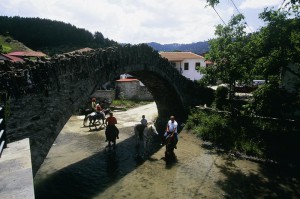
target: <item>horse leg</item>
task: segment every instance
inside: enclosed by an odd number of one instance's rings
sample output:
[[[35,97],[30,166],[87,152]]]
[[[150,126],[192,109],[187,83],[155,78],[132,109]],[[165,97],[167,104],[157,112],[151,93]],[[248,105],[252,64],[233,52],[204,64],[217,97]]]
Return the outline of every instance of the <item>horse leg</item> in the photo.
[[[148,146],[147,142],[148,142],[146,138],[144,138],[144,152],[145,156],[148,155],[147,144]]]
[[[83,126],[85,127],[86,126],[87,116],[86,114],[83,120]]]
[[[116,140],[114,140],[113,143],[113,148],[115,151],[116,145]]]

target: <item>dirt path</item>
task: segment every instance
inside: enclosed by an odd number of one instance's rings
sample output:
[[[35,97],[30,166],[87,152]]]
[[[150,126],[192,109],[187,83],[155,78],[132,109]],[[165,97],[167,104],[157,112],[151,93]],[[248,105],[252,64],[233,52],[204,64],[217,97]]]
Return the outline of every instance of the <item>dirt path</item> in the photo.
[[[105,198],[149,198],[153,199],[176,198],[184,199],[189,198],[300,198],[300,188],[298,176],[276,165],[270,165],[237,159],[231,155],[221,154],[210,148],[209,144],[205,143],[191,134],[184,131],[180,133],[179,138],[178,148],[175,152],[178,160],[171,165],[166,165],[164,159],[164,148],[160,148],[158,144],[153,143],[153,153],[149,158],[144,160],[136,156],[132,131],[135,124],[139,123],[142,114],[145,114],[148,121],[153,120],[157,115],[157,110],[154,103],[124,112],[115,112],[114,114],[118,120],[118,127],[120,131],[120,139],[118,140],[116,153],[105,150],[104,131],[91,131],[87,128],[82,128],[82,117],[72,116],[60,134],[35,178],[36,199],[59,198],[92,198],[96,199]]]

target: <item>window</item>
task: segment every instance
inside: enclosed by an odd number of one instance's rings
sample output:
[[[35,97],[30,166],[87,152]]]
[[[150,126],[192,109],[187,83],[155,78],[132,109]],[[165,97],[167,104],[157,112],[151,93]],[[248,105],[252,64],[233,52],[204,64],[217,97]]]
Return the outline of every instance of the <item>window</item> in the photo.
[[[198,70],[196,69],[200,68],[201,65],[200,62],[196,62],[195,65],[195,70]]]
[[[189,70],[189,63],[184,63],[184,70]]]

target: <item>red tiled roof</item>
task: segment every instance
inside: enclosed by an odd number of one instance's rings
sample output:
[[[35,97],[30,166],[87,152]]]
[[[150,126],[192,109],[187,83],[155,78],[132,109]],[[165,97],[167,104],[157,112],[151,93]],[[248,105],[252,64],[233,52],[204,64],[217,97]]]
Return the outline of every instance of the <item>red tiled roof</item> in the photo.
[[[191,52],[160,52],[159,54],[163,57],[168,59],[170,61],[181,61],[185,59],[204,59],[204,57]]]
[[[13,56],[26,57],[42,57],[47,56],[47,55],[41,52],[33,51],[15,51],[17,52],[12,52],[7,54]]]
[[[127,78],[129,79],[126,78],[124,79],[115,80],[118,82],[127,82],[136,81],[140,81],[137,79],[131,79]]]
[[[204,62],[207,64],[210,65],[214,64],[213,63],[213,62],[208,60]]]
[[[7,54],[3,54],[1,55],[9,59],[9,61],[14,62],[24,62],[24,60],[18,57],[12,56]]]

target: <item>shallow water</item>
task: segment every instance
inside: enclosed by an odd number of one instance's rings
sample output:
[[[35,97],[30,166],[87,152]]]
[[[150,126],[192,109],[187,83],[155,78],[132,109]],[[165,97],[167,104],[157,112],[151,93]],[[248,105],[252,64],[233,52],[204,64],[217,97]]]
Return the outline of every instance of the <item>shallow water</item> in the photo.
[[[125,198],[157,198],[161,199],[174,198],[263,198],[267,197],[276,198],[299,198],[299,178],[282,170],[275,165],[266,165],[245,160],[240,160],[230,155],[221,154],[210,148],[210,145],[198,139],[193,135],[183,131],[179,136],[178,148],[175,152],[177,159],[171,164],[167,164],[164,160],[164,148],[160,147],[157,136],[152,145],[152,154],[148,157],[138,156],[134,138],[132,133],[134,124],[139,123],[141,112],[146,113],[147,119],[154,118],[157,112],[154,104],[127,112],[114,113],[119,122],[120,138],[117,142],[116,151],[109,151],[106,146],[104,130],[94,131],[82,127],[82,117],[72,116],[58,137],[43,164],[34,178],[36,199],[77,199]]]

